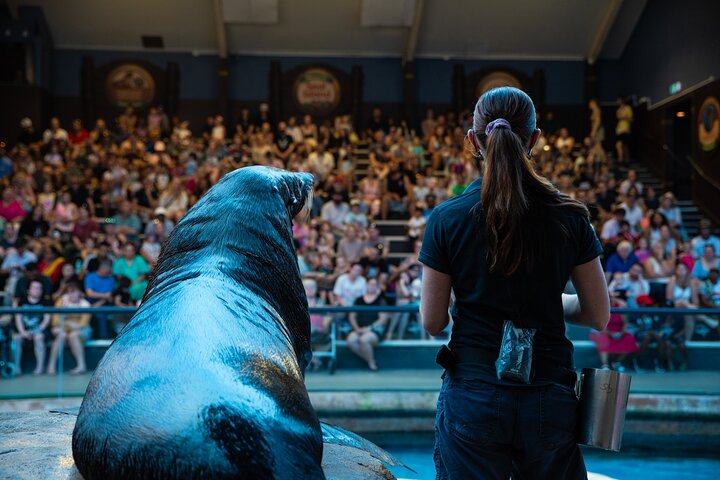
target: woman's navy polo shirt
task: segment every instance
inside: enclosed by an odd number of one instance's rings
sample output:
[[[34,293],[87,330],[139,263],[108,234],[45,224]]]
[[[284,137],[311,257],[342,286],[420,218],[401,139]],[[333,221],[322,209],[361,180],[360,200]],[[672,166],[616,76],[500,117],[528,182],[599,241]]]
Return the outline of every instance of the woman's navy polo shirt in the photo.
[[[481,177],[470,184],[464,193],[445,202],[435,208],[428,220],[419,257],[420,262],[435,270],[450,275],[456,300],[451,310],[453,324],[450,345],[451,350],[479,349],[498,355],[501,339],[501,327],[505,319],[513,320],[516,326],[537,329],[534,346],[534,362],[573,369],[573,346],[566,336],[561,296],[572,270],[575,266],[591,261],[602,253],[602,247],[592,226],[587,218],[563,208],[530,210],[527,219],[536,235],[540,250],[531,271],[519,272],[508,277],[489,272],[484,216],[474,214],[474,208],[480,201]]]

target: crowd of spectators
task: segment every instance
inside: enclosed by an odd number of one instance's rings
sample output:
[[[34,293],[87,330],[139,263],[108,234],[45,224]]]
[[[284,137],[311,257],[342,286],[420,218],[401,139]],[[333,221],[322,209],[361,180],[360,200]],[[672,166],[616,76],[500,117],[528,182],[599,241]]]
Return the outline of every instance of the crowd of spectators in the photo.
[[[299,264],[311,305],[419,305],[422,269],[417,260],[425,222],[436,205],[460,193],[479,175],[476,159],[464,139],[472,119],[469,111],[436,115],[430,110],[417,128],[390,120],[376,107],[365,127],[356,131],[348,115],[318,122],[309,115],[271,122],[266,107],[255,114],[244,108],[235,123],[218,116],[208,117],[203,127],[192,132],[187,121],[168,117],[161,108],[152,108],[143,115],[129,108],[111,122],[99,118],[88,129],[76,119],[68,132],[55,117],[47,129],[37,131],[28,117],[21,120],[22,132],[12,148],[0,147],[0,259],[0,285],[5,305],[34,306],[133,306],[140,302],[163,240],[192,205],[225,174],[239,167],[260,164],[315,174],[315,199],[309,219],[297,219],[292,228]],[[674,195],[642,184],[633,170],[628,170],[604,149],[605,137],[596,102],[590,102],[591,131],[579,142],[564,128],[557,128],[549,114],[538,121],[544,131],[532,155],[538,172],[553,181],[561,191],[586,203],[605,248],[608,281],[615,305],[665,305],[668,301],[688,308],[719,305],[718,256],[720,241],[703,222],[698,236],[689,240]],[[35,315],[24,313],[11,318],[19,354],[24,343],[33,343],[38,366],[33,373],[54,372],[61,344],[69,346],[77,364],[74,373],[85,372],[84,342],[92,338],[113,338],[128,317],[115,315]],[[312,319],[313,338],[325,340],[335,319],[350,348],[374,370],[378,369],[373,350],[384,339],[425,338],[416,314],[371,314],[362,312],[340,319],[316,314]],[[695,335],[718,329],[717,321],[707,316],[686,316],[680,325],[650,325],[652,335],[680,345]],[[391,258],[389,242],[375,222],[395,218],[405,225],[406,258]],[[622,356],[649,345],[624,317],[600,334],[614,339],[630,332],[641,345],[628,352],[608,351]],[[623,121],[628,121],[627,105],[622,105]],[[53,343],[47,359],[45,343]]]

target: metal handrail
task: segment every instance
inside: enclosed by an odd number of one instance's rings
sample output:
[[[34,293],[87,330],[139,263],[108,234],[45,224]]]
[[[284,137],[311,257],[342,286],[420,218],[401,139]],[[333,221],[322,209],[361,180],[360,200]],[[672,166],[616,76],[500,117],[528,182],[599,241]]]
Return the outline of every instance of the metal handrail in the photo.
[[[137,311],[137,307],[42,307],[38,308],[10,307],[0,307],[0,315],[15,314],[103,314],[133,314]],[[419,309],[418,304],[399,306],[321,306],[309,308],[309,313],[313,314],[332,313],[370,312],[405,313],[417,313]],[[679,316],[686,315],[720,315],[720,308],[699,308],[695,309],[687,308],[612,308],[610,313],[625,314],[639,314]]]

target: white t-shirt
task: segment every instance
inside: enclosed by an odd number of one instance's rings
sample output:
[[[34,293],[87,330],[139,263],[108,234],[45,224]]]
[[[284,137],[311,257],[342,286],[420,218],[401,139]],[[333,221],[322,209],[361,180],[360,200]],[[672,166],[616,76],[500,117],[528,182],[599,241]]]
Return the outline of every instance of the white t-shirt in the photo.
[[[351,281],[348,274],[342,274],[337,279],[333,289],[333,293],[340,298],[343,305],[348,306],[353,305],[356,299],[364,295],[366,291],[366,280],[363,276],[358,276],[355,281]]]
[[[349,205],[345,202],[341,202],[337,205],[332,201],[328,201],[321,209],[321,218],[337,228],[341,228],[344,224],[344,220],[349,211]]]
[[[625,219],[630,225],[632,230],[636,231],[639,224],[643,217],[643,211],[636,203],[634,207],[630,207],[627,203],[623,203],[619,206],[625,210]]]
[[[322,177],[328,176],[332,171],[335,165],[334,158],[330,152],[325,152],[321,155],[316,152],[312,152],[312,153],[308,155],[308,159],[307,162],[309,167],[316,172]]]
[[[419,237],[422,230],[426,223],[425,217],[421,216],[417,217],[411,217],[408,221],[408,234],[410,237],[417,238]]]
[[[620,225],[616,218],[611,218],[604,223],[602,227],[601,238],[603,240],[609,240],[619,234],[621,230]]]

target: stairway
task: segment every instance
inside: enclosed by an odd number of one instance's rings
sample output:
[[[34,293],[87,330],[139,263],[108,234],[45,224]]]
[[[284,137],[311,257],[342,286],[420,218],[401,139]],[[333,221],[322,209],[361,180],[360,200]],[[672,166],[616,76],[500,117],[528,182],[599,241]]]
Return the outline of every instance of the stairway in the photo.
[[[620,181],[624,179],[627,170],[632,169],[636,171],[638,180],[643,184],[644,188],[651,187],[655,189],[658,198],[662,196],[665,192],[669,191],[651,171],[645,166],[636,161],[632,161],[627,168],[621,168]],[[703,216],[699,210],[691,200],[677,200],[676,202],[681,211],[683,222],[689,240],[698,234],[698,225]]]

